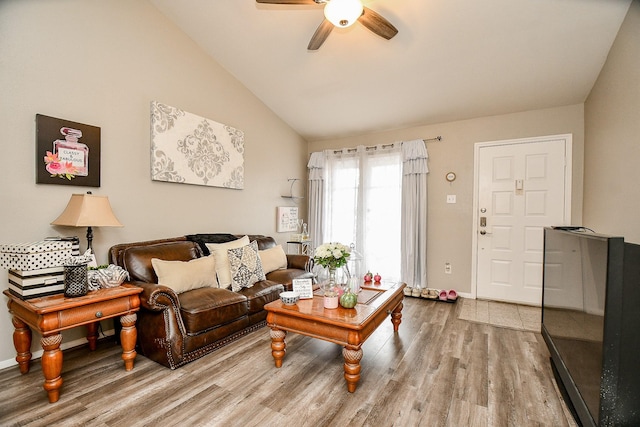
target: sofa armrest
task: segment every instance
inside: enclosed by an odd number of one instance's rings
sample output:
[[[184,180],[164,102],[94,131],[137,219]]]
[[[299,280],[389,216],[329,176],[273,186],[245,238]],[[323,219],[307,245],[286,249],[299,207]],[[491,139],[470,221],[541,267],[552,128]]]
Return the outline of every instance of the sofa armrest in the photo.
[[[176,293],[169,287],[162,285],[138,281],[128,282],[128,283],[143,288],[140,298],[141,306],[150,311],[160,311],[169,307],[174,307],[177,311],[180,307],[180,302]]]
[[[287,254],[287,269],[296,269],[303,270],[309,272],[312,266],[310,263],[311,258],[307,255],[293,254]]]

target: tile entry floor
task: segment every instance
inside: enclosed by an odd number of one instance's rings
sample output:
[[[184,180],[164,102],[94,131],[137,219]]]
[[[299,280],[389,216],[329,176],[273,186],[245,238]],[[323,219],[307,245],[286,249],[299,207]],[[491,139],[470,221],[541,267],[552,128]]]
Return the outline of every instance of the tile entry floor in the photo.
[[[482,323],[519,330],[527,331],[540,332],[541,328],[541,308],[539,307],[521,305],[501,302],[461,298],[459,302],[463,302],[457,318],[477,323]]]

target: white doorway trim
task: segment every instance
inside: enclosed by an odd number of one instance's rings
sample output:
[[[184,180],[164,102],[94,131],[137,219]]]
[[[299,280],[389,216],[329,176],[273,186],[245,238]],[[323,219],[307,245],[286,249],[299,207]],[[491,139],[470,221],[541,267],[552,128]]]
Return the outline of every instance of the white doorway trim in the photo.
[[[552,140],[564,139],[566,141],[565,150],[565,182],[566,184],[564,206],[564,225],[570,225],[571,219],[572,183],[572,160],[573,156],[572,145],[572,134],[555,135],[496,141],[480,142],[474,144],[474,175],[473,198],[472,248],[471,279],[471,293],[470,298],[477,299],[477,267],[479,208],[479,156],[481,148],[505,145],[521,144],[541,142]]]

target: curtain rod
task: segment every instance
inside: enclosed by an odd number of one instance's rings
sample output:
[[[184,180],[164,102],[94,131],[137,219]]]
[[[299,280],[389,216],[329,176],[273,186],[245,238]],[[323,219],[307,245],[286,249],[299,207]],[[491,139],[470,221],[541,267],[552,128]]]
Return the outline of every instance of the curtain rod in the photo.
[[[424,143],[431,141],[442,141],[442,137],[440,136],[435,136],[437,137],[423,139]],[[395,143],[392,143],[388,144],[383,144],[379,145],[383,148],[387,148],[392,147],[396,144]],[[377,150],[377,146],[366,146],[365,149],[366,151],[373,150]],[[350,148],[345,150],[347,153],[351,153],[357,151],[357,148]],[[340,150],[334,150],[334,154],[338,154],[345,151],[344,149]]]
[[[442,141],[442,136],[438,136],[436,137],[424,139],[423,140],[425,143],[429,141]]]

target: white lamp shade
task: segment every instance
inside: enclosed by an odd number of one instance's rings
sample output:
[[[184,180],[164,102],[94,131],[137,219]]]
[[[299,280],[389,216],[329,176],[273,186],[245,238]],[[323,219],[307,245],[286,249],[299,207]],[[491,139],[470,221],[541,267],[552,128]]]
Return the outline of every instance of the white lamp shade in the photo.
[[[62,214],[50,224],[55,225],[82,227],[103,227],[107,226],[116,227],[121,227],[123,226],[114,215],[107,196],[102,196],[90,194],[73,194]]]
[[[335,26],[344,28],[354,24],[363,12],[363,6],[360,0],[330,0],[325,6],[324,11],[325,17]]]

